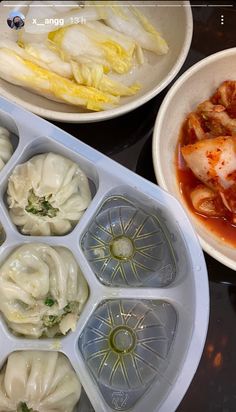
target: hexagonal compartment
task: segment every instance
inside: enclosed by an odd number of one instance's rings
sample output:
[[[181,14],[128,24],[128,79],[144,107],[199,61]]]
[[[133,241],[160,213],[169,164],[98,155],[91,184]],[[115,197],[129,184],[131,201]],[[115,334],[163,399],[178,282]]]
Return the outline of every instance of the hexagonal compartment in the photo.
[[[139,399],[150,387],[154,381],[161,379],[168,364],[168,356],[175,333],[177,318],[176,313],[172,305],[164,301],[153,301],[130,299],[121,299],[119,300],[108,300],[101,303],[89,319],[79,339],[79,346],[85,361],[104,398],[110,407],[116,410],[126,410],[133,407]]]
[[[24,152],[20,158],[18,163],[11,172],[8,177],[10,178],[18,167],[19,175],[14,178],[14,183],[11,183],[11,194],[9,197],[9,183],[5,181],[5,188],[4,201],[11,221],[15,224],[18,231],[25,235],[44,236],[65,235],[71,232],[75,227],[90,204],[97,190],[98,184],[98,175],[94,166],[87,160],[73,152],[57,142],[53,142],[49,139],[45,137],[40,137],[26,147]],[[19,166],[23,165],[29,160],[38,155],[48,154],[49,153],[59,155],[77,164],[83,173],[78,170],[72,174],[73,165],[62,168],[57,168],[58,164],[55,158],[49,156],[44,162],[42,168],[37,160],[38,163],[31,167],[32,184],[31,191],[27,186],[28,199],[28,203],[26,202],[20,179],[25,180],[24,172],[27,174],[26,168],[21,168],[19,172]],[[59,188],[52,194],[49,189],[55,186],[53,180],[58,182]],[[42,180],[35,179],[34,169],[39,169],[37,175],[42,174]],[[88,191],[84,175],[88,178]],[[20,191],[20,195],[16,197],[15,193]],[[60,169],[64,174],[61,178]],[[61,204],[57,207],[54,203],[52,202]],[[89,199],[89,190],[91,195],[91,199]],[[61,214],[57,218],[57,212]],[[12,204],[10,209],[8,203]],[[55,163],[55,167],[52,166],[53,162]],[[55,176],[52,175],[55,169]],[[49,170],[46,174],[46,169]]]
[[[113,410],[136,410],[143,411],[147,407],[153,411],[160,408],[170,410],[170,405],[177,405],[187,388],[200,358],[207,324],[206,318],[208,313],[207,278],[201,251],[193,232],[181,208],[171,196],[95,152],[43,120],[23,111],[14,104],[6,102],[7,110],[14,113],[22,137],[18,154],[0,176],[0,196],[5,192],[7,177],[13,168],[13,163],[26,161],[30,157],[48,150],[65,155],[79,163],[89,178],[98,186],[98,172],[101,182],[101,199],[96,198],[87,215],[76,232],[65,238],[41,239],[49,244],[71,247],[88,280],[91,290],[89,301],[83,311],[76,332],[62,339],[51,339],[26,340],[11,335],[4,324],[0,320],[0,331],[2,343],[2,360],[10,351],[30,349],[39,349],[53,352],[59,349],[67,355],[78,374],[96,410],[110,410],[109,404]],[[103,212],[102,208],[95,210],[96,204],[103,205],[105,196],[110,202],[106,210],[113,212],[112,198],[125,199],[125,206],[134,207],[151,216],[157,214],[168,246],[173,247],[173,261],[170,266],[177,267],[176,276],[173,268],[173,282],[163,284],[170,287],[159,290],[151,282],[146,284],[149,289],[118,289],[104,287],[93,274],[76,242],[81,241],[81,233],[89,221]],[[1,218],[7,233],[7,241],[1,249],[1,262],[19,242],[39,241],[38,238],[24,237],[18,234],[7,219],[5,207],[0,200]],[[141,347],[143,355],[149,353],[148,365],[138,359],[139,368],[134,369],[135,364],[130,361],[128,365],[132,367],[127,376],[131,379],[132,397],[130,388],[122,389],[127,380],[121,365],[140,349],[140,341],[137,346],[136,325],[131,320],[140,322],[139,334],[147,347]],[[116,242],[110,247],[118,258],[131,256],[132,241],[125,244],[122,238],[122,244]],[[91,405],[86,397],[84,406],[81,397],[79,403],[76,407],[77,412],[88,411]],[[154,327],[160,334],[158,343],[153,342],[153,337],[143,335]],[[113,307],[113,303],[118,306],[118,295],[123,305],[121,314]],[[105,306],[111,305],[112,321],[104,319],[108,311]],[[146,310],[142,320],[138,312],[132,309],[136,301],[142,313]],[[46,138],[37,137],[38,130],[52,137]],[[112,390],[106,386],[112,373]],[[144,321],[150,317],[149,327],[144,328]],[[115,355],[106,359],[105,355],[112,350]],[[101,377],[102,383],[96,384],[96,376]],[[114,366],[114,359],[123,359]],[[123,251],[128,249],[128,256],[123,256]],[[96,314],[95,325],[91,320]],[[102,340],[107,343],[104,348]],[[85,357],[90,357],[87,363]],[[86,367],[90,362],[92,367]],[[106,362],[112,360],[113,364]],[[92,354],[91,344],[94,350]]]
[[[0,270],[0,310],[3,320],[10,332],[19,337],[32,339],[39,338],[50,338],[63,337],[72,331],[76,330],[78,320],[89,297],[89,287],[80,268],[77,260],[69,249],[64,246],[56,246],[43,243],[25,243],[13,248],[9,247],[4,250],[1,257]]]
[[[69,359],[64,354],[54,351],[24,350],[12,352],[7,358],[0,371],[1,386],[0,391],[0,410],[2,411],[6,409],[10,411],[26,412],[42,410],[54,410],[60,412],[72,410],[78,405],[78,411],[81,411],[81,404],[90,405],[88,401],[85,397],[85,394],[78,377]]]
[[[92,269],[100,281],[108,286],[137,287],[163,287],[168,285],[174,280],[176,271],[176,261],[170,238],[164,224],[159,217],[156,211],[155,215],[147,209],[145,211],[138,201],[132,201],[122,196],[118,195],[109,197],[103,204],[90,224],[85,234],[83,235],[81,243],[83,251]]]

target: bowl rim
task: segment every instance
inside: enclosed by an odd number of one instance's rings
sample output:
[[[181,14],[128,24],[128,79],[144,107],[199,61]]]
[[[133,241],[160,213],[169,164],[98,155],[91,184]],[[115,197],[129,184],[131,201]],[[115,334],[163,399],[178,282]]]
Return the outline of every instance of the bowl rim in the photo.
[[[155,122],[153,131],[152,150],[153,167],[158,184],[168,192],[168,187],[165,180],[165,176],[160,166],[160,149],[159,145],[160,141],[160,132],[164,116],[170,101],[177,91],[180,89],[184,82],[200,69],[222,58],[234,55],[236,56],[236,47],[225,49],[210,55],[200,60],[183,73],[169,90],[164,99],[159,109]],[[213,247],[198,234],[197,225],[195,222],[198,222],[197,218],[191,213],[185,203],[181,202],[182,205],[186,211],[193,225],[198,237],[203,250],[215,259],[226,266],[236,271],[236,261],[224,255],[224,254]],[[180,202],[181,197],[177,198]]]
[[[118,107],[98,112],[81,113],[71,112],[60,112],[56,110],[46,109],[39,107],[35,104],[22,101],[22,99],[5,90],[0,86],[0,94],[4,97],[39,116],[43,117],[47,119],[62,122],[78,123],[102,121],[117,117],[129,112],[141,106],[161,92],[174,78],[179,72],[185,61],[191,45],[193,32],[193,19],[190,1],[182,1],[182,6],[184,10],[186,18],[186,31],[185,38],[180,51],[179,55],[172,68],[157,86],[136,99],[130,102]],[[35,94],[34,93],[29,91],[29,93]]]

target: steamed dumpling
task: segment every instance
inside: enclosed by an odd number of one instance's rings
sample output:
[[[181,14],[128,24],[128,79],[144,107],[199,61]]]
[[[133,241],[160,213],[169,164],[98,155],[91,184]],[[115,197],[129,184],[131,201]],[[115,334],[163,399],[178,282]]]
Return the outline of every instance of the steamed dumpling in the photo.
[[[10,134],[6,128],[0,127],[0,170],[4,167],[7,162],[11,157],[13,153],[13,148],[10,139]]]
[[[57,334],[66,334],[70,329],[75,330],[77,321],[88,295],[88,286],[74,257],[70,251],[63,247],[50,247],[49,245],[40,243],[32,243],[18,247],[7,259],[0,269],[0,310],[4,315],[9,327],[16,333],[31,337],[37,338],[43,335],[51,337]]]
[[[87,177],[77,164],[70,160],[60,155],[52,153],[47,153],[35,156],[25,163],[17,166],[10,177],[8,185],[8,202],[11,219],[20,229],[23,234],[28,234],[37,236],[58,235],[63,235],[69,232],[78,222],[91,201],[91,195]]]
[[[81,391],[81,385],[78,378],[69,361],[63,354],[56,352],[34,351],[20,351],[11,354],[8,359],[0,374],[0,412],[59,412],[72,412],[80,397]]]

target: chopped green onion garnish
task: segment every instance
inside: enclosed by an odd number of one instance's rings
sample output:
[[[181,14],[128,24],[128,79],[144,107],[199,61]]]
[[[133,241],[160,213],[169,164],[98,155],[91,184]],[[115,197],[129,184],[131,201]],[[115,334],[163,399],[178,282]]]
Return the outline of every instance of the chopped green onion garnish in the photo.
[[[47,297],[44,302],[44,304],[50,307],[54,305],[55,303],[55,302],[52,298],[48,297]]]
[[[33,190],[30,190],[28,200],[28,204],[25,208],[25,210],[29,213],[31,213],[40,216],[47,216],[51,218],[55,217],[56,216],[59,209],[52,206],[48,200],[52,197],[49,194],[46,199],[46,197],[39,197],[35,195]]]
[[[17,411],[22,412],[34,412],[32,408],[29,409],[26,403],[24,402],[22,402],[19,404],[19,408],[18,406]]]

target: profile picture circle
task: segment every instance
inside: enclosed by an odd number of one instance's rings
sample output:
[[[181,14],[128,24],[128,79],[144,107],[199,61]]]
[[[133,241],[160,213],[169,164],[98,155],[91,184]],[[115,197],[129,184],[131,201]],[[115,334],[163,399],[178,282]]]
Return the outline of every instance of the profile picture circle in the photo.
[[[17,30],[21,29],[24,25],[25,16],[18,10],[13,10],[9,15],[7,19],[7,23],[10,28],[16,30]]]

